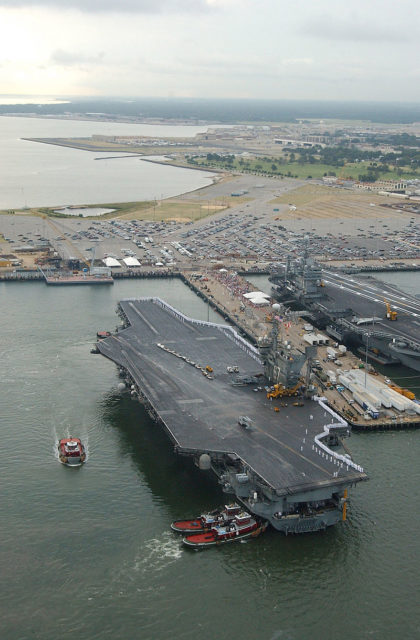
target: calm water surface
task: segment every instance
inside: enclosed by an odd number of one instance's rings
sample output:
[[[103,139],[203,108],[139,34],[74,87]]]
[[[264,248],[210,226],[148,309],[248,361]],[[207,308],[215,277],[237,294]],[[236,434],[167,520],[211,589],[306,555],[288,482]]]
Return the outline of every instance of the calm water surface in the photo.
[[[137,156],[129,157],[125,154],[92,152],[33,142],[21,138],[89,137],[93,134],[130,135],[189,137],[204,130],[208,127],[170,126],[138,124],[107,123],[14,117],[0,117],[0,209],[41,206],[60,206],[72,204],[91,204],[112,203],[159,199],[176,195],[211,184],[212,173],[166,166],[143,161]],[[94,160],[102,156],[126,156],[109,159]]]
[[[98,329],[115,329],[115,305],[120,298],[139,295],[159,295],[193,316],[207,319],[207,306],[178,280],[117,282],[113,287],[48,288],[42,283],[0,284],[1,479],[0,526],[0,637],[9,640],[103,639],[122,640],[152,640],[169,638],[299,640],[419,638],[420,632],[418,601],[419,550],[417,534],[419,528],[418,491],[420,480],[418,457],[420,435],[418,431],[353,435],[349,443],[358,462],[368,470],[371,480],[353,489],[348,521],[323,533],[289,537],[270,531],[258,540],[197,553],[182,548],[180,539],[168,529],[172,519],[218,505],[225,499],[211,474],[197,470],[188,459],[175,456],[168,439],[148,417],[139,403],[117,393],[118,376],[114,364],[89,352]],[[58,463],[55,450],[58,437],[79,434],[88,446],[88,461],[82,468],[70,469]]]

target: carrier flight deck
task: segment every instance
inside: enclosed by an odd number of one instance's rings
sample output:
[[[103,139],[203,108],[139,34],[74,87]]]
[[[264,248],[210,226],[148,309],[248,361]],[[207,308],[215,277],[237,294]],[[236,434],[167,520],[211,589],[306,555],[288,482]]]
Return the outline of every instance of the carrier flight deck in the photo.
[[[268,383],[259,351],[239,336],[232,327],[189,319],[160,299],[123,300],[119,305],[119,312],[125,328],[97,343],[99,351],[117,364],[126,375],[154,419],[163,425],[178,453],[193,456],[199,465],[205,468],[206,464],[216,472],[226,492],[235,494],[252,512],[266,518],[278,529],[286,533],[322,529],[342,518],[348,487],[367,477],[363,470],[348,457],[331,448],[338,438],[349,433],[349,426],[320,399],[299,398],[298,406],[294,406],[292,397],[281,403],[267,398],[266,388]],[[248,419],[245,426],[240,424],[242,415]]]

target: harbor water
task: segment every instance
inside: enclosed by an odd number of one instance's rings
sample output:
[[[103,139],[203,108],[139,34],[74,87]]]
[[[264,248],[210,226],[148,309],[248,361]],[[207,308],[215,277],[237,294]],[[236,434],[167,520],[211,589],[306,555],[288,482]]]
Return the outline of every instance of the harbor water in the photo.
[[[225,499],[212,473],[199,471],[189,459],[176,456],[167,437],[150,419],[140,403],[119,392],[116,366],[101,356],[89,353],[98,330],[113,330],[118,322],[115,303],[126,297],[157,295],[193,317],[216,319],[216,315],[179,280],[119,280],[111,287],[78,287],[50,288],[42,283],[0,283],[1,480],[0,523],[0,637],[9,640],[97,640],[224,639],[307,640],[413,639],[420,637],[420,617],[418,602],[419,548],[417,538],[420,521],[417,499],[420,475],[418,460],[420,434],[417,430],[353,434],[348,443],[358,463],[368,471],[371,480],[351,490],[348,520],[322,533],[286,537],[271,530],[258,539],[197,552],[183,548],[179,537],[170,530],[170,521],[221,505]],[[87,446],[88,455],[86,465],[72,470],[58,463],[57,440],[67,435],[80,436]]]
[[[145,161],[137,155],[130,157],[128,153],[95,152],[30,141],[23,138],[90,138],[93,134],[126,136],[131,135],[158,137],[191,137],[208,127],[201,127],[136,124],[14,117],[0,117],[0,209],[15,209],[27,207],[60,207],[66,205],[78,205],[157,200],[177,195],[212,184],[212,176],[210,172],[174,167]]]

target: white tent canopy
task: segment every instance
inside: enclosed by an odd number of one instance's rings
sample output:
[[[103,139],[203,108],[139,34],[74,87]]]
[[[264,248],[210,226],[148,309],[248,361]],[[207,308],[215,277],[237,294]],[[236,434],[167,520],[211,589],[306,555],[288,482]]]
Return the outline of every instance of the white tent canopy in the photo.
[[[270,296],[267,294],[261,291],[255,291],[242,295],[247,299],[253,304],[261,306],[264,305],[268,305],[269,303]]]
[[[251,300],[254,298],[264,298],[269,299],[270,297],[270,295],[265,293],[261,291],[254,291],[244,294],[244,297]]]
[[[123,259],[123,262],[129,267],[137,267],[141,266],[141,263],[134,257],[127,257]]]
[[[250,300],[250,301],[252,304],[260,306],[269,305],[270,303],[270,302],[267,298],[263,297],[255,297]]]
[[[108,257],[103,259],[103,263],[108,267],[121,267],[121,265],[119,261],[114,258]]]

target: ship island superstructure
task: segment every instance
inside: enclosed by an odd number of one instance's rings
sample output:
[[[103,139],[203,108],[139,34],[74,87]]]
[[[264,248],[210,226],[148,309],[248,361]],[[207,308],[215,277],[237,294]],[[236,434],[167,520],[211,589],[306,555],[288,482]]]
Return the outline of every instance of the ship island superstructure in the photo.
[[[299,369],[309,354],[298,353],[282,341],[275,323],[272,332],[262,340],[258,349],[243,339],[232,326],[191,319],[157,297],[122,300],[117,307],[123,325],[115,334],[97,342],[98,351],[118,365],[120,372],[156,422],[161,424],[173,443],[176,453],[192,457],[200,468],[214,470],[225,493],[233,494],[252,514],[268,520],[274,528],[287,534],[321,530],[346,518],[348,488],[368,478],[362,467],[354,462],[348,453],[339,453],[338,444],[351,433],[348,424],[328,406],[322,397],[310,397],[310,386],[302,385],[306,392],[295,402],[296,398],[273,399],[268,393],[275,383],[287,384],[299,375]]]
[[[308,311],[308,315],[320,328],[326,328],[327,333],[339,342],[349,345],[358,344],[374,349],[383,358],[383,364],[402,364],[420,372],[420,344],[419,335],[420,301],[416,296],[401,292],[397,287],[380,281],[372,277],[336,272],[330,269],[323,268],[308,255],[308,245],[305,243],[303,256],[295,260],[288,258],[285,264],[270,276],[274,297],[287,304],[297,303]]]

